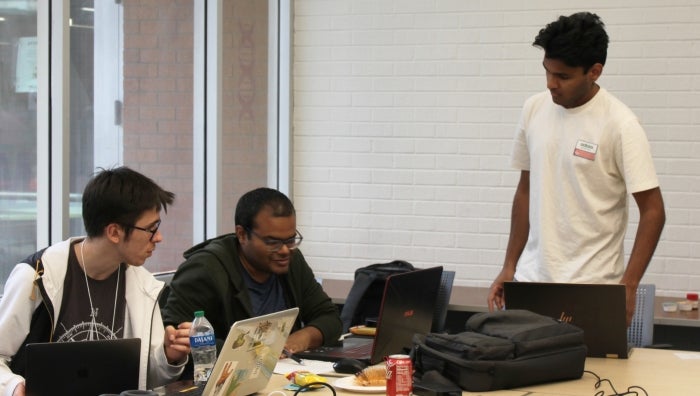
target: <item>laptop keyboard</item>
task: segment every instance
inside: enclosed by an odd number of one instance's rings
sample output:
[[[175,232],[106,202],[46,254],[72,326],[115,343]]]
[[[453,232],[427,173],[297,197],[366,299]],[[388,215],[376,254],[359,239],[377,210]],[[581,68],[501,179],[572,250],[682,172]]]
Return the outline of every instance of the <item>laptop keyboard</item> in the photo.
[[[335,361],[341,358],[350,358],[362,360],[369,359],[372,351],[372,342],[361,344],[354,343],[353,344],[335,347],[319,347],[305,353],[301,353],[299,357],[315,360]]]
[[[355,358],[366,358],[371,352],[371,344],[364,344],[366,345],[361,345],[341,347],[323,347],[316,349],[319,351],[330,356],[340,357]]]

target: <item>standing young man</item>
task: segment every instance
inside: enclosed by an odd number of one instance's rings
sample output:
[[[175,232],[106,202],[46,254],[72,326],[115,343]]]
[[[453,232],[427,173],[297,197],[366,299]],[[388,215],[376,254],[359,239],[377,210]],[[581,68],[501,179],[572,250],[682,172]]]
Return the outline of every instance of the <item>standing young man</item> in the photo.
[[[174,194],[164,190],[147,177],[126,167],[101,171],[87,183],[82,196],[82,214],[87,236],[72,238],[39,251],[15,266],[6,283],[4,294],[0,300],[0,385],[0,394],[24,395],[25,344],[32,342],[65,342],[100,339],[140,338],[142,347],[139,375],[139,389],[149,389],[176,380],[183,370],[189,353],[189,322],[164,328],[158,305],[158,297],[165,284],[141,267],[163,239],[159,230],[161,209],[165,210],[174,201]]]
[[[191,318],[195,311],[204,310],[206,316],[212,324],[217,340],[217,349],[221,348],[231,325],[236,321],[299,306],[299,317],[285,345],[289,351],[296,352],[319,346],[336,342],[341,333],[342,325],[337,308],[316,280],[312,271],[298,247],[303,238],[296,228],[296,216],[293,204],[282,192],[268,188],[258,188],[243,195],[238,201],[235,214],[235,233],[223,235],[206,241],[189,249],[184,255],[186,260],[179,267],[170,284],[170,292],[163,310],[164,323],[175,324]]]
[[[664,205],[646,136],[636,117],[629,108],[598,84],[607,57],[608,37],[600,17],[588,12],[582,12],[567,16],[562,16],[541,30],[532,44],[543,49],[547,90],[528,99],[524,105],[517,131],[512,156],[512,165],[521,172],[512,207],[510,236],[503,267],[490,288],[488,303],[490,310],[504,307],[503,282],[511,280],[526,281],[586,283],[620,283],[626,286],[627,320],[628,326],[635,311],[636,290],[656,248],[665,222]],[[628,220],[628,196],[631,192],[638,207],[640,216],[634,244],[626,267],[623,246]]]

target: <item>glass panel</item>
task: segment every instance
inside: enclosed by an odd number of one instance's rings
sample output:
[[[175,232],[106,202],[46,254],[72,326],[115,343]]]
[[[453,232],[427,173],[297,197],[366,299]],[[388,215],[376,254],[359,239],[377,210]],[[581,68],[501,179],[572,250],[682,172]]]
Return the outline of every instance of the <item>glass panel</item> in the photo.
[[[0,2],[0,255],[2,259],[0,267],[0,294],[4,288],[4,282],[16,262],[25,258],[36,250],[36,161],[37,127],[36,95],[37,85],[36,73],[37,49],[37,13],[35,0]]]
[[[84,0],[70,0],[70,81],[66,85],[70,90],[70,170],[71,216],[69,231],[72,236],[84,234],[80,206],[82,188],[98,168],[124,164],[142,172],[176,195],[175,205],[165,214],[162,228],[164,240],[146,265],[153,273],[175,269],[182,260],[182,252],[192,245],[193,213],[193,196],[204,192],[193,190],[193,97],[194,1],[158,2],[147,0],[126,0],[119,2]],[[13,265],[36,250],[36,185],[47,181],[37,181],[36,41],[37,29],[36,0],[0,2],[0,197],[0,286]],[[233,231],[235,205],[239,196],[250,189],[267,184],[268,148],[268,1],[232,0],[223,2],[223,36],[215,39],[222,41],[223,55],[222,97],[223,206],[220,233]]]
[[[94,9],[92,0],[71,0],[70,7],[70,28],[69,32],[70,42],[70,100],[69,106],[70,112],[70,176],[69,180],[70,202],[70,216],[69,235],[85,235],[81,214],[82,210],[81,199],[82,190],[94,171],[93,141],[94,101],[94,67],[93,63],[94,31]]]
[[[223,36],[222,46],[223,58],[222,131],[223,135],[222,166],[222,220],[219,226],[219,233],[233,232],[235,228],[234,220],[235,206],[239,197],[244,193],[254,188],[267,185],[267,162],[268,56],[268,1],[235,0],[223,2]]]
[[[192,244],[192,166],[193,12],[193,1],[155,2],[148,0],[129,0],[121,3],[86,0],[71,0],[71,79],[70,90],[71,118],[71,195],[79,206],[82,189],[98,168],[108,168],[122,163],[147,175],[164,188],[177,194],[174,205],[161,214],[164,220],[160,229],[164,238],[145,266],[154,273],[176,268],[182,260],[182,252]],[[76,217],[71,219],[70,235],[81,235],[85,233],[78,206]]]
[[[104,17],[116,6],[103,2],[96,2],[92,18],[93,0],[72,0],[71,57],[71,191],[78,195],[96,167],[120,162],[142,172],[176,194],[176,203],[170,209],[161,228],[164,240],[146,265],[151,271],[158,272],[174,269],[182,260],[182,252],[192,245],[193,214],[193,193],[202,194],[193,190],[193,53],[194,1],[156,2],[148,0],[123,1],[123,23],[117,15]],[[222,142],[222,192],[223,200],[220,233],[234,231],[233,220],[237,198],[247,190],[267,184],[268,1],[235,0],[223,2],[223,47]],[[105,94],[115,84],[121,87],[123,96]],[[71,234],[83,233],[82,223],[72,223]],[[124,101],[121,114],[111,109],[115,102]],[[119,27],[123,33],[123,49],[112,44],[119,41]],[[123,126],[111,132],[112,124],[120,118]],[[112,65],[122,63],[124,70],[111,69]],[[123,139],[109,139],[121,133]]]

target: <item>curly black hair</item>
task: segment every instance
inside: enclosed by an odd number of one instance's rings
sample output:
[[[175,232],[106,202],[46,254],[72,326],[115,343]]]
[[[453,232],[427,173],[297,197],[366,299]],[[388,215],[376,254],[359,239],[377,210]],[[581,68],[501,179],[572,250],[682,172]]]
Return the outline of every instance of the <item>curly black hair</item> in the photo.
[[[546,58],[559,60],[571,67],[583,67],[586,73],[595,63],[605,64],[609,39],[604,24],[598,15],[588,12],[581,12],[566,16],[561,16],[555,21],[550,23],[540,30],[532,45],[544,49]]]

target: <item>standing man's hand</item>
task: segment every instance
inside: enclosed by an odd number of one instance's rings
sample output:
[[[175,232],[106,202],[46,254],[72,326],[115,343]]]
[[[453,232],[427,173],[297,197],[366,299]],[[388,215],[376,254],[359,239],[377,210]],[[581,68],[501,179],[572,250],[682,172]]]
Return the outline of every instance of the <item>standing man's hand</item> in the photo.
[[[626,324],[628,328],[631,324],[636,308],[636,301],[637,287],[630,285],[625,285],[626,295]]]
[[[496,310],[502,310],[505,306],[505,301],[503,292],[504,288],[503,286],[505,281],[509,281],[513,280],[514,274],[514,270],[511,270],[504,267],[494,281],[490,287],[488,296],[487,301],[489,311],[492,312]]]
[[[503,285],[505,281],[513,281],[519,259],[527,242],[529,233],[529,207],[530,185],[530,172],[526,170],[522,170],[513,200],[511,212],[511,222],[509,238],[503,266],[500,272],[492,284],[489,291],[489,295],[487,300],[489,311],[500,310],[505,308],[505,301],[503,289]]]
[[[627,326],[630,327],[636,307],[636,291],[650,262],[659,240],[665,223],[665,210],[660,188],[657,187],[649,190],[638,192],[632,194],[638,206],[640,215],[634,242],[627,266],[620,282],[626,286],[626,318]]]

